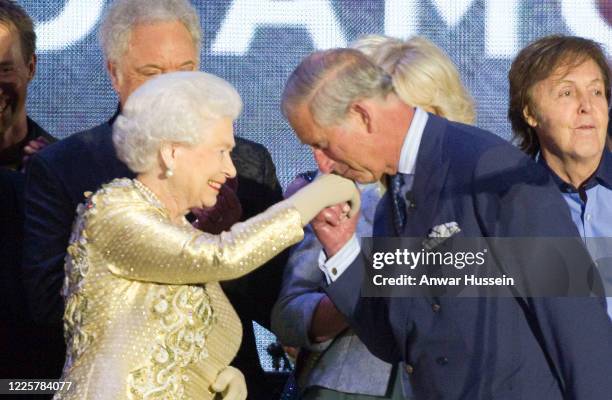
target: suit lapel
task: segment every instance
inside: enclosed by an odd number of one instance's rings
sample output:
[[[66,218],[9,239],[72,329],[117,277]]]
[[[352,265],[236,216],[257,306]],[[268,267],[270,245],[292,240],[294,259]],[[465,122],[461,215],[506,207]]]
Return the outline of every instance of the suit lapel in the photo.
[[[445,140],[448,121],[430,114],[422,138],[418,154],[413,186],[410,192],[412,207],[408,206],[406,224],[404,228],[403,237],[426,237],[434,224],[443,187],[448,173],[449,163],[449,158],[445,156]]]
[[[410,200],[406,202],[407,210],[406,224],[401,236],[408,237],[426,237],[433,225],[441,194],[448,173],[449,161],[445,154],[444,142],[448,121],[430,114],[424,131],[418,153],[414,181],[412,188],[409,192]],[[379,203],[375,214],[373,235],[380,237],[391,237],[398,236],[395,230],[393,222],[393,208],[390,190],[387,190]],[[412,208],[409,203],[413,203]]]

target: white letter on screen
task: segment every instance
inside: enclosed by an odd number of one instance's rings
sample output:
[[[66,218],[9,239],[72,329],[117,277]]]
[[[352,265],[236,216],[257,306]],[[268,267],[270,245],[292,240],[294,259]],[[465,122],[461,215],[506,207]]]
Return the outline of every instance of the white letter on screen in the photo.
[[[101,14],[105,2],[98,0],[68,0],[59,16],[49,21],[36,23],[35,30],[38,39],[37,44],[38,51],[47,51],[62,50],[73,44],[77,43],[88,35],[96,25]]]
[[[416,5],[416,0],[387,0],[385,3],[385,34],[389,36],[401,38],[407,38],[417,33],[418,23],[418,11]]]
[[[561,4],[563,17],[572,34],[583,37],[588,38],[600,43],[605,46],[605,50],[609,53],[612,49],[612,29],[605,20],[597,8],[596,0],[563,0]]]
[[[470,7],[475,0],[433,0],[433,2],[442,18],[443,18],[446,24],[451,28],[457,25],[463,17],[467,12]]]
[[[218,34],[215,39],[212,48],[212,53],[218,55],[243,55],[247,52],[256,28],[263,26],[292,27],[296,26],[306,28],[310,34],[316,48],[321,49],[336,47],[346,47],[345,36],[341,29],[330,3],[324,0],[307,0],[285,1],[263,0],[258,1],[246,0],[236,0],[230,8]]]
[[[519,1],[517,0],[488,0],[486,6],[486,17],[485,38],[486,56],[492,58],[512,58],[518,50],[518,28],[517,30]]]

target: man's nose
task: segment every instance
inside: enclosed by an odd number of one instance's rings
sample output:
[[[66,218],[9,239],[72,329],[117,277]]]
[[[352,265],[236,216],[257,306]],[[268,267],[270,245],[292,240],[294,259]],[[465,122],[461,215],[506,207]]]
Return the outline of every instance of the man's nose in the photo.
[[[579,113],[587,113],[591,112],[592,108],[591,98],[589,93],[580,92],[578,93],[579,107]]]

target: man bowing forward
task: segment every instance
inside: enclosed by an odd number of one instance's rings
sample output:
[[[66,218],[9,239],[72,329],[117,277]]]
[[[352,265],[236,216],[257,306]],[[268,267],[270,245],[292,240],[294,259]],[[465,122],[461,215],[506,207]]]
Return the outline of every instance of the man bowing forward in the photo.
[[[374,235],[425,238],[437,227],[446,227],[467,237],[576,237],[577,233],[561,197],[545,172],[514,147],[495,135],[477,128],[447,121],[406,104],[395,94],[390,77],[359,52],[347,49],[334,49],[311,54],[293,72],[286,85],[282,101],[283,112],[301,141],[319,150],[335,161],[334,172],[361,183],[378,181],[385,174],[390,176],[388,191],[379,204],[374,224]],[[320,267],[329,282],[326,292],[373,354],[390,363],[401,363],[417,399],[527,399],[605,399],[612,393],[612,326],[600,297],[539,297],[535,296],[459,298],[441,297],[364,297],[360,295],[366,262],[353,231],[351,220],[330,218],[335,210],[328,210],[327,216],[312,224],[325,250]],[[539,266],[530,264],[526,254],[516,251],[511,260],[525,270]],[[564,248],[554,248],[554,254],[564,256]],[[550,252],[544,247],[541,252],[545,256]]]

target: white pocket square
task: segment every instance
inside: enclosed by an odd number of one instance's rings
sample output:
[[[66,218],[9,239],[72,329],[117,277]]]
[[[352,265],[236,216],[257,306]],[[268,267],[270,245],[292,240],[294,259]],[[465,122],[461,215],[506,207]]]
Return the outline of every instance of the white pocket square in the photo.
[[[423,241],[423,247],[428,250],[430,250],[438,246],[452,236],[462,231],[456,221],[450,222],[434,226],[430,231],[427,239]]]

